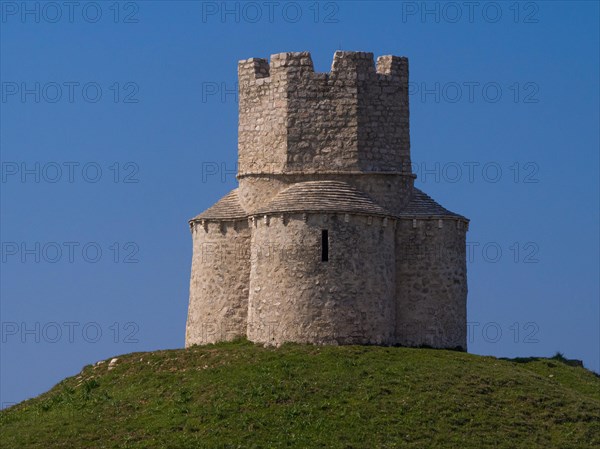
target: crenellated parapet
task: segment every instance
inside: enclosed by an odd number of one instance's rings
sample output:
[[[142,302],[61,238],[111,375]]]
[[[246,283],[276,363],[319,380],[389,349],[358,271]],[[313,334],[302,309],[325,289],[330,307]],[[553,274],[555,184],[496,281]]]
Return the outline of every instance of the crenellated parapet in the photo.
[[[239,175],[313,172],[328,173],[351,173],[378,172],[410,174],[410,151],[408,97],[408,58],[393,56],[380,56],[375,67],[372,53],[339,51],[335,53],[330,73],[316,73],[309,52],[283,53],[272,55],[269,61],[257,58],[240,61],[238,66],[239,86]]]
[[[238,62],[238,76],[240,83],[247,83],[264,78],[277,79],[308,76],[316,79],[335,78],[339,80],[357,78],[361,80],[369,79],[373,80],[389,78],[399,82],[408,82],[408,61],[406,57],[386,55],[378,57],[375,67],[373,53],[367,52],[335,51],[330,73],[315,73],[310,52],[289,52],[270,55],[270,60],[259,58],[252,58]]]

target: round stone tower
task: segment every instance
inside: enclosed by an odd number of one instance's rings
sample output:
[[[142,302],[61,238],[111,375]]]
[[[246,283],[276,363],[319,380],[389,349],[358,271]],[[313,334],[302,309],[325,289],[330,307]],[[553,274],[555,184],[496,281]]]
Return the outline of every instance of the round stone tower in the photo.
[[[238,67],[239,85],[238,188],[190,222],[195,238],[186,345],[210,343],[243,335],[256,342],[277,345],[286,342],[326,344],[395,344],[466,349],[466,232],[469,220],[445,209],[415,187],[410,160],[407,58],[383,55],[374,63],[372,53],[336,52],[330,73],[315,73],[309,52],[273,54],[270,61],[256,58],[240,61]]]

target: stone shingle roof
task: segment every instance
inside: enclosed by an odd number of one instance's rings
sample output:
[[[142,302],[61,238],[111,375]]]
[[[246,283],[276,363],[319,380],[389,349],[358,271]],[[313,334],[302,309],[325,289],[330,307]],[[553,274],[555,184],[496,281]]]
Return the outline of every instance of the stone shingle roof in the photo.
[[[243,218],[247,217],[247,214],[240,204],[238,196],[238,189],[236,188],[223,197],[215,204],[191,220],[192,221],[206,219],[229,220]]]
[[[267,205],[259,209],[256,214],[321,211],[326,212],[336,212],[357,213],[395,217],[451,217],[467,219],[461,215],[452,212],[444,208],[429,196],[415,187],[412,199],[408,204],[399,214],[395,214],[380,206],[365,193],[345,182],[325,181],[310,181],[294,184],[278,193]],[[242,219],[248,216],[247,212],[241,207],[238,196],[238,188],[230,192],[209,208],[191,220],[229,220]]]
[[[344,182],[324,180],[322,181],[311,181],[294,184],[280,192],[265,206],[258,210],[256,214],[263,214],[277,212],[297,212],[314,211],[360,213],[375,215],[384,215],[391,216],[392,214],[377,204],[365,193]]]
[[[461,218],[466,220],[466,218],[461,215],[457,214],[446,209],[422,191],[420,189],[414,188],[412,197],[407,206],[403,209],[399,215],[400,217],[415,216],[446,217],[450,216],[452,217]]]

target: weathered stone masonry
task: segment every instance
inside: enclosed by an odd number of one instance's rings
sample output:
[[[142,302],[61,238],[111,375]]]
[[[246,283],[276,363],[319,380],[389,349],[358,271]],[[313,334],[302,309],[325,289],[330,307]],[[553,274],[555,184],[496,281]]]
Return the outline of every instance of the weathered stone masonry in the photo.
[[[402,57],[380,56],[375,66],[371,52],[335,52],[331,73],[315,73],[309,52],[273,54],[270,60],[255,58],[239,61],[238,187],[190,222],[194,241],[186,345],[213,343],[246,335],[251,341],[277,345],[286,342],[325,344],[393,344],[466,349],[466,300],[467,294],[466,245],[467,219],[444,208],[414,186],[410,163],[408,88],[408,60]]]

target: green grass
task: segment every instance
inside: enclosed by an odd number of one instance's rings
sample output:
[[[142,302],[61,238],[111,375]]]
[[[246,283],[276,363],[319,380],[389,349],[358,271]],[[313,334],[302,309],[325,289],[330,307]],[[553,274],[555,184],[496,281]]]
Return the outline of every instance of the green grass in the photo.
[[[1,412],[1,448],[245,448],[467,448],[600,448],[600,378],[586,369],[570,365],[562,358],[504,360],[453,351],[366,346],[321,347],[289,344],[277,349],[267,349],[242,340],[231,343],[120,356],[114,369],[108,371],[108,363],[85,367],[79,375],[64,380],[47,393]]]

